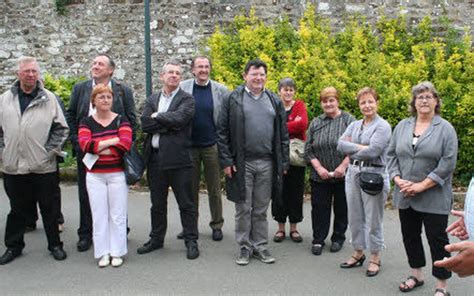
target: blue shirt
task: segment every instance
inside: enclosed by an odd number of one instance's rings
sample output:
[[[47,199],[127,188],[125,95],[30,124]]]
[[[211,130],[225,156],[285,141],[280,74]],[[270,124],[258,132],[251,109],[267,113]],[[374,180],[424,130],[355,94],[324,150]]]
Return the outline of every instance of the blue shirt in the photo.
[[[213,117],[214,108],[212,94],[211,84],[210,82],[203,86],[194,83],[193,90],[193,96],[195,99],[195,114],[193,119],[192,136],[192,142],[194,147],[208,147],[214,145],[217,140],[217,136],[216,129]]]

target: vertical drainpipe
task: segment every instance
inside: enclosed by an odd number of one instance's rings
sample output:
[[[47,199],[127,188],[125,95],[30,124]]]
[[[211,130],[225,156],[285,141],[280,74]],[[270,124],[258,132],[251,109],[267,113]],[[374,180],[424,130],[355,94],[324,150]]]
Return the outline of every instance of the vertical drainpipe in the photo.
[[[152,87],[151,64],[151,57],[150,34],[150,0],[145,0],[144,9],[144,40],[145,54],[146,76],[146,99],[152,94]]]

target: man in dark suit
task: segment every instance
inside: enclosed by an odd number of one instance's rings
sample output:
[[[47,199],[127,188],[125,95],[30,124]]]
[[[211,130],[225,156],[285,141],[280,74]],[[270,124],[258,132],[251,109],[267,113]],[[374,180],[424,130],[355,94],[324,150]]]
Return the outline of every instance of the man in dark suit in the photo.
[[[144,157],[148,170],[147,174],[151,197],[151,225],[150,240],[137,250],[137,254],[144,254],[163,247],[167,224],[167,199],[169,186],[171,186],[179,206],[184,238],[187,249],[187,259],[195,259],[200,255],[197,242],[198,236],[196,213],[196,209],[192,193],[192,171],[191,142],[192,120],[195,110],[195,103],[194,98],[179,87],[182,73],[180,64],[175,61],[167,61],[159,75],[164,87],[159,93],[152,95],[146,100],[143,113],[141,117],[142,129],[147,135],[145,142]]]
[[[84,155],[79,146],[77,135],[79,123],[82,119],[95,113],[95,108],[93,108],[90,99],[92,89],[98,84],[108,85],[113,91],[113,102],[112,111],[121,115],[126,116],[132,127],[134,135],[136,130],[136,120],[135,107],[132,90],[121,83],[111,78],[115,69],[115,64],[111,57],[105,54],[99,54],[94,58],[90,72],[92,79],[75,84],[73,88],[68,109],[67,108],[66,117],[70,130],[70,137],[77,159],[78,181],[80,212],[80,225],[78,231],[79,240],[77,244],[77,250],[80,252],[87,251],[90,247],[92,243],[92,216],[87,192],[85,184],[85,177],[86,171],[82,159]]]

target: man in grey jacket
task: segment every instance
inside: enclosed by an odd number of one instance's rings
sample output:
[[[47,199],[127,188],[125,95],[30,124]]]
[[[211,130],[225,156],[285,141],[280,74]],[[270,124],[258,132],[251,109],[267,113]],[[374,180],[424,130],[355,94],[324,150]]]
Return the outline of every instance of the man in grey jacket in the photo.
[[[197,56],[192,61],[191,66],[194,79],[189,79],[182,82],[180,86],[185,91],[193,95],[195,102],[195,114],[193,119],[192,136],[193,182],[193,195],[197,213],[199,208],[199,189],[201,173],[201,165],[204,165],[204,175],[207,186],[211,216],[210,226],[212,230],[212,239],[219,242],[223,237],[222,228],[224,221],[222,214],[222,202],[221,197],[220,174],[217,146],[217,131],[218,119],[222,103],[225,97],[228,93],[228,89],[223,85],[215,81],[209,79],[211,68],[211,63],[208,57],[202,56]],[[178,236],[179,239],[184,238],[181,232]]]
[[[52,197],[55,183],[56,158],[61,152],[61,148],[68,135],[68,127],[60,106],[54,94],[44,88],[40,80],[40,70],[36,59],[32,57],[22,57],[18,60],[17,69],[17,75],[18,79],[11,88],[0,96],[0,157],[3,174],[5,191],[10,201],[11,210],[7,218],[5,236],[6,251],[0,258],[0,265],[6,264],[20,256],[25,245],[24,238],[25,227],[31,213],[31,205],[38,201],[48,242],[48,248],[56,260],[63,260],[67,257],[59,237],[57,218],[60,210]]]
[[[276,261],[267,248],[268,234],[267,210],[271,199],[273,203],[282,203],[282,179],[289,167],[289,139],[286,122],[286,113],[283,105],[279,97],[265,88],[267,69],[267,65],[259,59],[248,61],[243,74],[245,84],[238,87],[224,100],[219,120],[218,133],[219,160],[226,176],[226,189],[228,199],[235,202],[236,213],[235,218],[235,237],[241,251],[235,263],[241,265],[249,264],[251,254],[264,263],[272,263]]]

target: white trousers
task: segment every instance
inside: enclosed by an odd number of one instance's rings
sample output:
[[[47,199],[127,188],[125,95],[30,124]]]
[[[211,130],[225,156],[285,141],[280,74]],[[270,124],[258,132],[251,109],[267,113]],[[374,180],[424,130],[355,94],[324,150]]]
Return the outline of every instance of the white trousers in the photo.
[[[114,257],[119,257],[127,254],[127,237],[126,233],[127,217],[127,203],[128,187],[126,183],[125,175],[123,172],[111,173],[92,173],[88,172],[86,176],[86,185],[89,198],[93,222],[93,232],[94,254],[95,258],[99,258],[105,255],[109,254]]]

